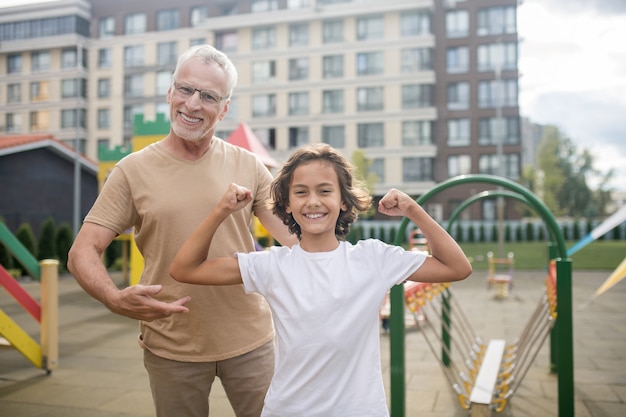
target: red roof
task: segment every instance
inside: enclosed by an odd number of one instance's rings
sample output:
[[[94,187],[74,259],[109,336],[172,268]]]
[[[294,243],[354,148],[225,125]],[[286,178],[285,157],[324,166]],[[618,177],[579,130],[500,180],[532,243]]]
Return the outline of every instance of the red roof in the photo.
[[[256,136],[246,123],[240,123],[236,130],[226,139],[227,142],[248,150],[257,155],[259,158],[266,166],[274,168],[281,166],[269,153],[265,147]]]
[[[24,145],[46,140],[54,140],[54,136],[51,134],[32,134],[22,135],[19,134],[15,135],[0,135],[0,149],[8,148],[18,146]]]

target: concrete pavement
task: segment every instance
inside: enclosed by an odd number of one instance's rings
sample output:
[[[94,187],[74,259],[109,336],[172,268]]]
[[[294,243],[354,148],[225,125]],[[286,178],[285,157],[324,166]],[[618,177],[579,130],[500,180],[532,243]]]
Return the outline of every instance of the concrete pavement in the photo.
[[[49,375],[33,366],[14,349],[0,349],[0,416],[23,417],[94,417],[153,416],[154,412],[146,373],[142,363],[142,353],[136,342],[138,325],[135,321],[115,315],[85,294],[70,276],[62,275],[59,281],[59,368]],[[626,417],[626,284],[620,283],[585,308],[580,310],[611,272],[589,272],[573,270],[574,333],[575,417]],[[475,271],[471,278],[452,286],[452,291],[475,331],[482,339],[501,338],[513,343],[531,315],[543,291],[544,271],[515,273],[515,286],[506,299],[498,300],[486,289],[485,271]],[[406,417],[459,417],[469,415],[459,405],[440,366],[428,347],[420,330],[408,328],[406,338]],[[545,343],[519,388],[502,415],[517,417],[557,417],[557,377],[549,372],[549,348]],[[37,323],[0,287],[0,308],[38,339]],[[235,416],[220,385],[217,381],[211,396],[211,416],[226,417]],[[381,333],[382,362],[386,385],[389,386],[389,338]],[[39,284],[35,282],[21,282],[25,288],[38,299]]]

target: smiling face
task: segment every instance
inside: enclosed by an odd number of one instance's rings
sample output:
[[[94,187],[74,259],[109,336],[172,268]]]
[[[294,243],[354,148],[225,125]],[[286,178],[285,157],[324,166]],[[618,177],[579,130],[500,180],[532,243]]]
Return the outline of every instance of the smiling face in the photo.
[[[187,141],[197,142],[203,139],[212,139],[217,123],[223,119],[227,113],[230,100],[228,99],[218,103],[208,103],[200,98],[200,93],[196,91],[190,96],[186,96],[178,92],[172,84],[167,93],[167,101],[170,106],[170,117],[171,129],[176,136]],[[205,63],[200,57],[194,57],[185,62],[177,71],[176,81],[200,90],[214,92],[224,98],[228,95],[227,78],[223,69],[217,63]]]
[[[347,210],[342,198],[337,174],[331,163],[321,160],[315,160],[298,166],[294,171],[289,190],[289,202],[287,206],[287,211],[300,226],[302,234],[301,241],[303,247],[310,245],[314,242],[319,251],[319,244],[326,245],[332,250],[337,245],[337,238],[335,234],[335,228],[341,210]]]

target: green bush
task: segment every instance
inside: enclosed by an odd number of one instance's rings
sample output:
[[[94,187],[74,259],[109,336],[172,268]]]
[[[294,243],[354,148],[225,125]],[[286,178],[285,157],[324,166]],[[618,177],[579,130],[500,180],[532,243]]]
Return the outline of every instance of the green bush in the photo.
[[[67,269],[68,252],[73,242],[73,231],[70,225],[66,223],[62,223],[59,227],[56,232],[55,243],[60,270],[64,271],[68,270]]]
[[[55,237],[55,224],[54,220],[51,216],[43,222],[41,228],[37,248],[38,260],[48,259],[56,259],[57,255]]]
[[[16,239],[23,245],[28,252],[30,252],[36,259],[36,248],[35,237],[30,224],[26,223],[22,223],[18,228],[15,234]],[[20,267],[23,272],[27,269],[20,262],[16,260],[16,265]]]

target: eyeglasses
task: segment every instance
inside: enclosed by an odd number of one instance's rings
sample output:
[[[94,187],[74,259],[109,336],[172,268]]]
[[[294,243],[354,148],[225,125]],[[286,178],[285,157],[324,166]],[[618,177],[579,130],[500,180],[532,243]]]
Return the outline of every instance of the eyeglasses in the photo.
[[[190,97],[197,91],[201,100],[205,104],[210,104],[212,105],[220,103],[229,97],[221,97],[216,93],[211,91],[201,90],[187,84],[181,83],[174,80],[173,84],[175,91],[180,95],[184,97]]]

